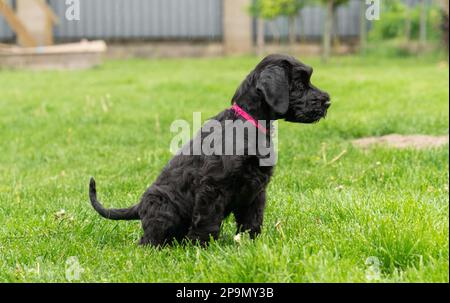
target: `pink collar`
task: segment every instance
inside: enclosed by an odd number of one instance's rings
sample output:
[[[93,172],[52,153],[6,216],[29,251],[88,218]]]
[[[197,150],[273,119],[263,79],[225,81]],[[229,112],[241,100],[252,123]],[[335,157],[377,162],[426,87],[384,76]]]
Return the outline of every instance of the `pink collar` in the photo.
[[[256,127],[265,134],[267,133],[267,129],[263,126],[249,114],[245,111],[239,106],[235,103],[232,104],[234,105],[230,108],[239,116],[240,116],[250,123]]]

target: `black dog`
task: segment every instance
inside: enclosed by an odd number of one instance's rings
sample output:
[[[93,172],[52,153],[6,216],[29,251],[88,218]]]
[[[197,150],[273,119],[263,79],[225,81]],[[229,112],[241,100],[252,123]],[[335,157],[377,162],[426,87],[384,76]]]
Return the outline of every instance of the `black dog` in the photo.
[[[90,187],[90,199],[93,207],[103,217],[114,220],[141,220],[144,231],[140,244],[150,244],[158,246],[185,239],[205,244],[209,241],[210,237],[218,238],[221,222],[232,212],[236,219],[238,231],[248,231],[253,239],[261,230],[266,199],[266,189],[273,171],[273,166],[261,166],[259,162],[261,155],[187,155],[177,154],[167,165],[157,179],[147,190],[138,204],[126,209],[106,209],[97,201],[95,181],[91,178]],[[313,70],[292,57],[284,55],[269,55],[259,63],[238,88],[232,100],[233,104],[257,121],[266,121],[269,128],[265,134],[261,129],[256,133],[270,141],[272,129],[270,127],[272,121],[279,119],[300,123],[313,123],[325,116],[330,105],[329,95],[313,86],[310,81]],[[223,124],[227,120],[246,120],[232,108],[219,113],[214,119]],[[205,135],[201,131],[198,136],[202,141]]]

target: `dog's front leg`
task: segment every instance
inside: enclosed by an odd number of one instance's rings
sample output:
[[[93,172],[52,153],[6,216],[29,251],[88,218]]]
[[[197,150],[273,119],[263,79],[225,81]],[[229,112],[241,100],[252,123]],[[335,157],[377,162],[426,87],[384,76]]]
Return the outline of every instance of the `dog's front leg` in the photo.
[[[266,200],[265,190],[260,192],[250,204],[242,205],[237,208],[233,211],[236,220],[237,228],[237,233],[242,232],[249,232],[251,238],[253,239],[261,232],[261,228],[263,221],[264,210],[265,206]]]
[[[211,191],[203,192],[205,191],[200,191],[196,196],[191,225],[186,238],[194,243],[199,243],[203,246],[209,242],[211,235],[214,239],[218,238],[222,221],[224,217],[224,203],[223,198]]]

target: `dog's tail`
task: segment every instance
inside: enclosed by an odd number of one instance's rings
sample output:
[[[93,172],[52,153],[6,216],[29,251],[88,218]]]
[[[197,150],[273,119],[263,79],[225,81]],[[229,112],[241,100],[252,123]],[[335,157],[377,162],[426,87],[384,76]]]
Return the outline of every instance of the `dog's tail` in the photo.
[[[138,204],[129,208],[119,209],[107,209],[103,207],[101,203],[97,200],[96,189],[96,184],[94,178],[90,178],[90,183],[89,194],[91,203],[93,207],[102,217],[113,220],[139,220],[140,218],[138,212]]]

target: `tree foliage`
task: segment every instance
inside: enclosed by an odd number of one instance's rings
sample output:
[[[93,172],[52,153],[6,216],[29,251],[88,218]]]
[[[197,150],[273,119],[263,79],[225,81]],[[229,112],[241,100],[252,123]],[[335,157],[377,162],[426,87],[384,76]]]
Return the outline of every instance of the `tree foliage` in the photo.
[[[315,1],[325,5],[326,4],[327,4],[331,2],[333,3],[334,8],[336,8],[341,5],[345,4],[349,2],[349,0],[317,0]]]
[[[266,19],[274,19],[280,16],[293,16],[297,15],[300,10],[306,5],[312,1],[310,0],[257,0],[253,2],[250,8],[251,15]]]
[[[400,39],[406,37],[412,40],[418,40],[420,35],[420,14],[421,7],[417,6],[409,8],[400,0],[391,0],[390,2],[383,5],[382,8],[382,18],[379,22],[374,22],[372,29],[369,34],[370,40],[375,41],[394,39]],[[427,8],[427,17],[425,26],[430,29],[427,37],[431,40],[439,40],[439,25],[441,18],[441,12],[437,6],[431,6]]]

